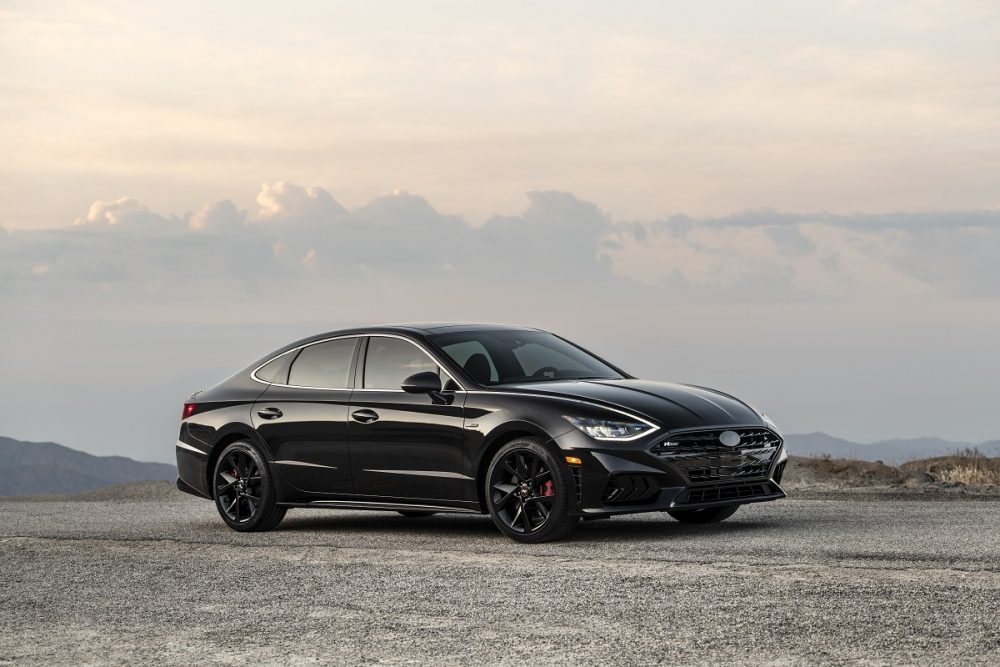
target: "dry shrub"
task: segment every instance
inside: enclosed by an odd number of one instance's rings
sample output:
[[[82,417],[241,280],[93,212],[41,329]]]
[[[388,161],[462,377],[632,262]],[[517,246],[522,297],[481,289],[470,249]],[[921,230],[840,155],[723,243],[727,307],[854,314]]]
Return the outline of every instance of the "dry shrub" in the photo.
[[[925,471],[937,481],[967,485],[1000,485],[1000,458],[988,458],[977,448],[963,450],[954,455],[910,462],[903,465],[903,469]]]

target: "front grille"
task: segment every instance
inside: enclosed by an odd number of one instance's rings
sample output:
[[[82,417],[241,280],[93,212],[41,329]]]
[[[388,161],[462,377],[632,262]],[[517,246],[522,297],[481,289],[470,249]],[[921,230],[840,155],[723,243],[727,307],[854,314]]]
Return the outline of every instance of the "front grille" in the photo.
[[[766,476],[782,442],[779,436],[765,428],[734,428],[684,432],[672,434],[652,447],[650,451],[668,461],[682,472],[690,483],[703,483],[749,479]],[[732,447],[722,444],[719,437],[728,430],[740,435],[739,445]]]
[[[769,483],[740,485],[720,487],[694,488],[689,490],[681,503],[686,504],[702,503],[744,499],[772,495],[776,493]]]

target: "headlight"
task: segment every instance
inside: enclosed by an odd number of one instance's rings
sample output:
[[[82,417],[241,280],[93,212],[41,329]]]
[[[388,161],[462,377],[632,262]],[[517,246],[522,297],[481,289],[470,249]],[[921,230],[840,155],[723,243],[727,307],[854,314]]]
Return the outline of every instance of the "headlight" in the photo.
[[[582,432],[597,440],[629,441],[640,437],[657,429],[657,427],[643,421],[621,420],[611,420],[565,416],[566,419]]]

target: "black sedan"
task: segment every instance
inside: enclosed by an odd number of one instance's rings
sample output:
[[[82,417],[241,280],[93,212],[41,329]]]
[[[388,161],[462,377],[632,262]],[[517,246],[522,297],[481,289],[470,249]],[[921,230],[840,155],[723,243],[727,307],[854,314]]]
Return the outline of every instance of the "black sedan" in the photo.
[[[268,530],[278,525],[290,507],[390,510],[415,518],[439,512],[488,513],[501,533],[521,542],[541,542],[566,536],[579,521],[627,513],[663,511],[681,522],[713,523],[729,517],[743,504],[783,498],[780,484],[786,456],[779,431],[767,417],[736,398],[711,389],[638,379],[566,340],[546,331],[493,325],[428,324],[385,326],[332,332],[297,341],[264,357],[215,387],[196,394],[185,404],[176,449],[180,490],[214,500],[223,520],[236,531]]]

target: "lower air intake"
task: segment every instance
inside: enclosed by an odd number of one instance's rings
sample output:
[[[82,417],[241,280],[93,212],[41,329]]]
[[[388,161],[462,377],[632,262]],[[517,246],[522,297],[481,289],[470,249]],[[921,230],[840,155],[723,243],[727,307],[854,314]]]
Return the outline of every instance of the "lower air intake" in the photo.
[[[610,478],[604,490],[603,498],[605,505],[635,505],[650,502],[658,495],[660,489],[653,478],[647,475],[626,474],[628,475],[615,475]]]
[[[743,500],[773,495],[777,491],[768,483],[719,487],[697,488],[688,491],[681,504],[689,504]]]

